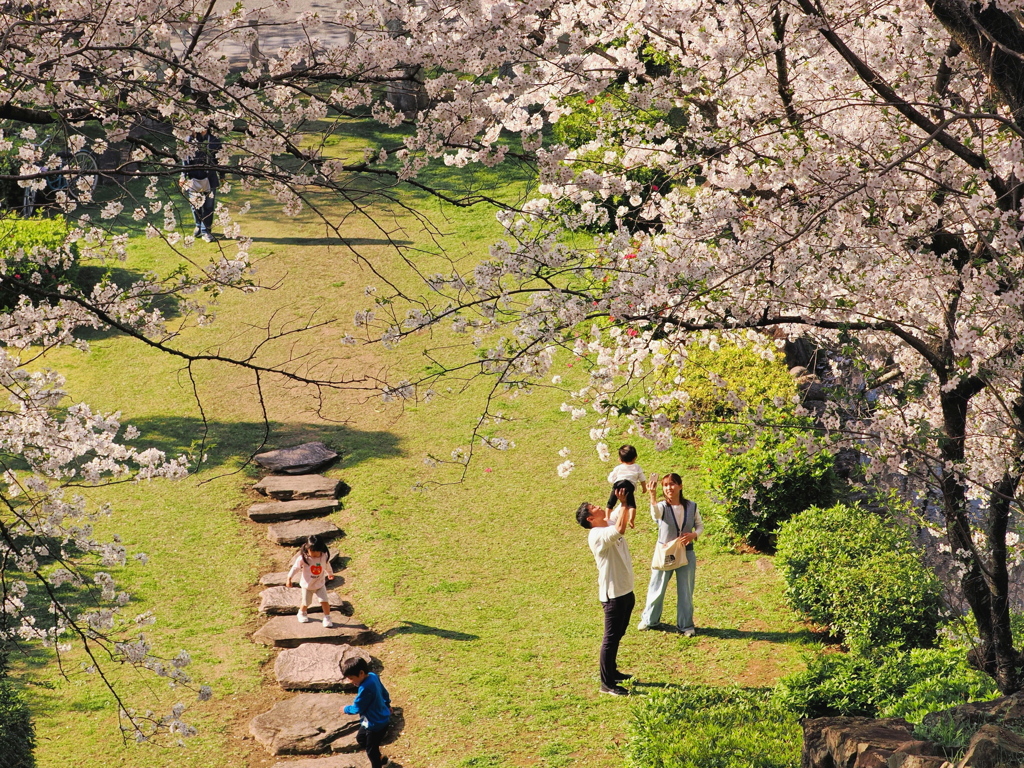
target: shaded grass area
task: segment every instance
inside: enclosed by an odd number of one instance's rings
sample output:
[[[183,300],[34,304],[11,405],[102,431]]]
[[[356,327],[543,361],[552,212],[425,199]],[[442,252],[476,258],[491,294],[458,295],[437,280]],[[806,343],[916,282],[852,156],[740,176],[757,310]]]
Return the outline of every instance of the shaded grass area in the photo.
[[[342,451],[342,461],[328,472],[353,487],[339,518],[347,534],[338,547],[348,560],[345,589],[360,618],[387,637],[373,652],[385,662],[382,677],[405,714],[405,732],[388,751],[405,766],[621,766],[630,703],[597,694],[597,655],[602,625],[593,559],[572,513],[582,499],[605,500],[608,466],[594,455],[584,422],[571,422],[558,408],[565,395],[555,387],[539,387],[500,406],[509,420],[494,428],[519,446],[510,452],[481,449],[469,466],[424,464],[427,454],[445,457],[465,443],[490,390],[486,380],[440,387],[433,402],[386,406],[365,389],[326,393],[322,400],[278,380],[263,382],[271,448],[317,438]],[[137,442],[171,452],[192,450],[208,457],[201,473],[183,482],[117,486],[91,495],[116,507],[102,533],[119,532],[130,550],[149,553],[149,566],[133,565],[118,575],[138,598],[131,611],[154,610],[159,619],[146,633],[166,656],[189,649],[198,681],[214,686],[214,699],[189,711],[201,734],[183,749],[122,746],[117,733],[114,705],[70,655],[65,682],[45,652],[21,659],[18,672],[29,684],[40,733],[40,768],[245,765],[260,768],[276,762],[246,737],[249,719],[283,697],[267,676],[272,653],[251,643],[259,574],[277,569],[287,553],[264,542],[262,529],[243,518],[254,469],[242,465],[265,438],[253,377],[236,369],[202,363],[186,373],[181,364],[116,334],[94,337],[90,354],[63,350],[45,360],[68,374],[71,397],[105,410],[119,409],[142,433]],[[396,350],[338,344],[354,313],[372,303],[362,289],[379,283],[369,268],[397,275],[403,289],[422,291],[408,264],[427,272],[450,258],[471,265],[501,233],[491,210],[446,208],[421,191],[395,189],[396,202],[376,200],[361,216],[334,201],[324,212],[343,240],[313,214],[285,220],[275,202],[236,189],[222,199],[255,202],[244,222],[261,284],[274,288],[248,296],[225,292],[211,328],[186,330],[178,341],[188,349],[241,354],[269,328],[282,328],[312,318],[339,318],[339,324],[312,331],[301,346],[269,345],[260,353],[265,361],[299,360],[312,353],[352,379],[385,371],[391,379],[428,369],[424,348],[456,342],[443,331],[418,335]],[[638,694],[690,684],[765,686],[795,667],[810,638],[783,604],[781,582],[767,558],[729,553],[703,541],[698,547],[696,617],[701,633],[694,639],[661,632],[627,633],[620,656],[623,668],[638,673]],[[709,513],[695,447],[684,443],[658,456],[641,442],[640,463],[650,472],[681,471],[686,491]],[[498,167],[464,178],[463,188],[499,190],[514,200],[526,195],[529,179]],[[135,240],[127,270],[169,272],[179,261],[157,240]],[[121,679],[132,696],[165,704],[192,697],[124,669]],[[629,535],[641,594],[656,530],[643,512]],[[339,155],[388,136],[358,126],[333,145]],[[562,446],[571,447],[578,470],[564,482],[554,472]],[[581,372],[568,357],[556,366],[569,388],[581,384]],[[196,244],[194,254],[206,258],[233,244]],[[428,231],[410,208],[439,222]],[[436,178],[460,179],[453,170],[439,167]],[[193,386],[202,397],[205,421],[193,399]],[[671,589],[665,614],[675,611]],[[608,441],[635,442],[621,433]]]

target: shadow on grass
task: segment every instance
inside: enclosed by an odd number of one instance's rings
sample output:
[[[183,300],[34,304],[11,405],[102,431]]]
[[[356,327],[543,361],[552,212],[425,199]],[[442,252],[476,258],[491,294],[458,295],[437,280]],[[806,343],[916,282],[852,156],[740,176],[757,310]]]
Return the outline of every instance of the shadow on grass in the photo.
[[[120,288],[125,289],[146,278],[141,272],[122,268],[93,266],[82,266],[78,270],[75,280],[76,285],[87,297],[105,278]],[[160,311],[164,318],[171,319],[181,316],[178,298],[170,293],[153,298],[152,307]],[[75,337],[88,341],[96,341],[118,335],[120,331],[107,327],[97,329],[81,327],[75,330]]]
[[[249,462],[248,468],[254,476],[262,471],[250,459],[258,453],[311,441],[320,441],[340,454],[340,460],[332,466],[348,468],[368,459],[401,456],[400,437],[390,432],[357,430],[342,425],[326,424],[284,424],[277,422],[242,421],[234,422],[203,421],[194,417],[146,417],[128,420],[141,434],[132,444],[141,448],[155,448],[171,456],[189,453],[195,456],[199,469],[221,468],[233,464],[241,465]]]
[[[307,246],[339,246],[344,245],[363,246],[405,246],[414,244],[409,240],[394,240],[383,238],[373,238],[323,237],[266,237],[255,236],[251,239],[255,243],[267,243],[284,245]]]
[[[381,743],[385,745],[394,743],[402,734],[405,729],[405,721],[403,708],[398,706],[392,706],[391,709],[392,714],[390,723],[388,726],[388,731]],[[398,764],[392,761],[387,764],[398,768]]]
[[[412,634],[417,634],[430,635],[452,640],[461,641],[467,641],[478,640],[480,636],[472,634],[451,630],[447,630],[422,624],[416,622],[402,621],[403,626],[394,627],[382,633],[382,638],[387,638],[399,635]]]
[[[669,690],[673,689],[680,690],[687,689],[687,685],[678,683],[656,682],[647,682],[634,680],[630,682],[629,688],[631,695],[645,695],[655,690]]]
[[[788,632],[752,630],[752,631],[727,628],[717,628],[699,627],[696,637],[707,637],[728,640],[762,641],[776,643],[790,643],[801,640],[813,640],[816,636],[807,630]]]

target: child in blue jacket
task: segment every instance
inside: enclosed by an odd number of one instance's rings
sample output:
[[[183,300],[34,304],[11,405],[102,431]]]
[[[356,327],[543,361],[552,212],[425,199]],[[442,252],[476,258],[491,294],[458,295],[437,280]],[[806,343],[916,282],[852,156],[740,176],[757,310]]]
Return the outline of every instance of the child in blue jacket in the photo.
[[[361,715],[362,719],[356,742],[365,749],[371,768],[380,768],[388,762],[387,758],[381,756],[380,745],[387,731],[391,716],[389,693],[382,684],[377,674],[371,672],[364,658],[351,658],[342,664],[342,675],[352,684],[358,686],[358,691],[353,703],[342,708],[344,714]]]

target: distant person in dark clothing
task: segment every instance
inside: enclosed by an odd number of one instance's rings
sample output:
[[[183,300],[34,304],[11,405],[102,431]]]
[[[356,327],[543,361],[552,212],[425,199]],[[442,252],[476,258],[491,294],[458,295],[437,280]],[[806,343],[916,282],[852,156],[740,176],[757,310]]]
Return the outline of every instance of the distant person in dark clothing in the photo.
[[[192,157],[184,163],[185,167],[181,179],[182,190],[188,199],[193,213],[195,226],[193,235],[209,242],[213,241],[212,226],[215,203],[215,195],[219,182],[219,175],[215,169],[218,164],[217,155],[223,144],[206,128],[193,134],[189,141],[190,149],[193,149]]]

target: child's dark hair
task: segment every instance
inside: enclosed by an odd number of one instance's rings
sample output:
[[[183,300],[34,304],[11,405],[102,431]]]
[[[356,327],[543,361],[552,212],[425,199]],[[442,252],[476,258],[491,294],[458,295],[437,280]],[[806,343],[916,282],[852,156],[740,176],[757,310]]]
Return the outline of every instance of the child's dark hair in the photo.
[[[328,547],[321,540],[319,536],[311,535],[306,540],[301,546],[300,553],[304,559],[312,552],[323,552],[330,560],[330,553]]]
[[[626,492],[626,497],[624,503],[624,507],[629,507],[636,508],[636,504],[634,495],[635,489],[635,485],[629,480],[622,479],[614,483],[612,487],[612,495],[618,502],[618,498],[615,494],[615,490],[624,489]]]
[[[341,670],[343,677],[349,678],[356,677],[362,674],[371,672],[369,666],[366,660],[360,657],[352,657],[343,661],[341,665]]]
[[[619,458],[621,462],[626,463],[634,462],[637,458],[637,452],[634,446],[626,444],[621,446],[618,450]]]
[[[579,506],[576,513],[576,520],[584,529],[590,529],[593,527],[589,520],[590,515],[589,508],[591,503],[584,501]]]

